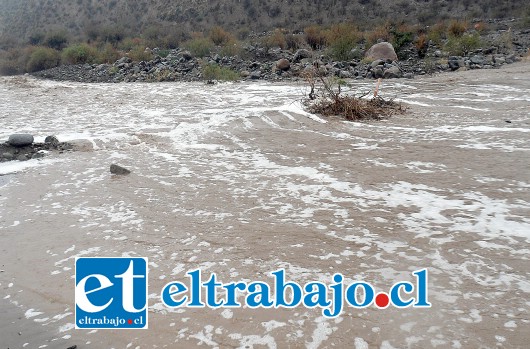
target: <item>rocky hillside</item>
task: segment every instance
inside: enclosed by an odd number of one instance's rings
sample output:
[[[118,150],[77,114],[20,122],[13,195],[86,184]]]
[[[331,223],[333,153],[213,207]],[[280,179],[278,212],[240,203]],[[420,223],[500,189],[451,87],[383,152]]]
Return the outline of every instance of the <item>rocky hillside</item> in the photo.
[[[504,18],[530,16],[525,11],[529,6],[527,0],[326,0],[185,0],[0,0],[0,37],[5,41],[27,41],[31,35],[56,30],[65,30],[72,36],[85,36],[91,28],[105,26],[119,27],[133,35],[140,34],[153,26],[178,28],[187,31],[199,30],[217,25],[228,28],[233,32],[243,32],[268,30],[272,28],[286,28],[290,30],[299,30],[310,24],[325,24],[346,21],[354,21],[365,27],[391,19],[395,21],[402,19],[409,22],[432,23],[448,17],[481,18]]]

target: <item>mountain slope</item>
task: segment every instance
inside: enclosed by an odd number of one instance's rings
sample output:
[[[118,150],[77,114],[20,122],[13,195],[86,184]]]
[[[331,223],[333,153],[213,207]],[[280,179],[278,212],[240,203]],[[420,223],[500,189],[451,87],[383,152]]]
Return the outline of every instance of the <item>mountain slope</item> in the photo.
[[[0,36],[9,37],[24,41],[32,34],[46,32],[52,30],[64,29],[74,36],[84,35],[89,27],[100,26],[118,26],[134,34],[140,34],[150,26],[168,26],[177,27],[187,31],[207,29],[214,25],[220,25],[234,32],[238,30],[259,31],[279,27],[295,30],[299,30],[310,24],[324,24],[351,21],[367,26],[382,22],[388,19],[412,22],[431,23],[447,17],[482,18],[503,18],[521,15],[521,10],[528,7],[527,0],[355,0],[314,0],[193,0],[189,1],[157,0],[27,0],[0,0]]]

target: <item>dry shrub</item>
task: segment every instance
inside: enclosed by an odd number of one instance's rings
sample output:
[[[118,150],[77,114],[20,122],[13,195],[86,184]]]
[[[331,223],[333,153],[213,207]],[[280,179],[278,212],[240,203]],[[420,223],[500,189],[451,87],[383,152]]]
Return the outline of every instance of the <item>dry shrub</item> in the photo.
[[[446,34],[448,30],[445,22],[441,21],[433,25],[429,30],[427,34],[427,39],[432,41],[436,44],[441,44],[442,40],[446,38]]]
[[[98,63],[113,63],[121,57],[121,56],[117,50],[115,49],[111,43],[106,43],[100,50],[98,56]]]
[[[60,54],[57,50],[47,47],[36,47],[32,52],[26,65],[26,72],[34,72],[52,68],[58,66],[61,59]]]
[[[275,29],[272,34],[264,38],[262,42],[264,46],[268,48],[279,47],[282,49],[286,49],[287,47],[287,41],[285,36],[283,32],[279,29]]]
[[[325,45],[326,41],[326,35],[324,31],[321,27],[317,25],[313,25],[308,27],[304,29],[305,39],[308,45],[310,45],[312,49],[320,49]]]
[[[418,51],[418,55],[422,58],[425,57],[428,47],[428,38],[426,34],[421,34],[415,39],[414,44],[415,46]]]
[[[460,37],[467,31],[468,25],[465,21],[456,20],[452,20],[448,27],[448,34],[453,37]]]
[[[367,44],[367,48],[375,44],[380,40],[388,42],[391,41],[391,37],[392,37],[390,25],[389,23],[386,24],[378,26],[373,30],[371,31],[365,32],[365,40]]]
[[[227,57],[240,56],[244,51],[242,46],[240,42],[235,39],[233,39],[228,42],[224,44],[224,45],[219,52],[219,54],[223,57]]]
[[[210,34],[210,40],[216,45],[224,45],[234,40],[234,39],[233,35],[226,31],[221,27],[220,26],[216,26],[211,29]]]
[[[330,29],[326,31],[326,43],[333,59],[340,61],[345,61],[351,59],[351,50],[360,42],[362,35],[354,24],[342,23],[340,24],[336,24],[330,27]]]
[[[87,44],[82,43],[78,44],[72,45],[64,49],[61,54],[62,62],[66,64],[75,64],[94,63],[98,61],[98,56],[99,54],[97,49]]]
[[[307,99],[303,102],[309,112],[326,116],[340,116],[349,121],[370,120],[378,120],[389,117],[396,113],[401,113],[405,110],[402,105],[391,100],[386,100],[376,94],[371,99],[365,98],[368,94],[359,96],[342,94],[340,82],[335,88],[333,81],[317,73],[316,70],[312,69],[301,74],[308,84],[311,90]]]
[[[145,50],[147,49],[143,46],[137,46],[133,48],[127,53],[127,56],[136,62],[145,61],[149,61],[153,59],[153,55],[151,51]]]
[[[213,46],[212,41],[208,38],[203,37],[195,35],[192,35],[192,39],[185,42],[183,45],[186,49],[190,51],[193,56],[198,57],[204,57],[208,56],[212,52]]]
[[[285,37],[287,45],[287,48],[292,50],[296,50],[303,47],[304,45],[304,38],[302,35],[296,34],[286,34]]]

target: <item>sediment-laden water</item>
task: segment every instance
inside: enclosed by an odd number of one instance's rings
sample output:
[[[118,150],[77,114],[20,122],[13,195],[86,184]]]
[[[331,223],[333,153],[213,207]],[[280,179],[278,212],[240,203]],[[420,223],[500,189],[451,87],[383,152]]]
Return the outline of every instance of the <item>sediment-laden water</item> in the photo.
[[[200,83],[120,84],[86,84],[43,81],[24,77],[0,78],[0,140],[19,132],[34,133],[38,140],[53,133],[62,141],[84,139],[92,142],[93,151],[54,154],[44,159],[0,164],[0,185],[0,342],[4,347],[53,348],[184,348],[196,347],[241,348],[429,348],[526,347],[530,315],[530,66],[519,64],[501,70],[465,72],[411,80],[384,81],[381,93],[409,105],[407,113],[382,122],[354,123],[307,114],[299,104],[304,92],[303,84],[233,83],[208,86]],[[325,319],[319,309],[168,309],[160,302],[160,291],[168,281],[186,281],[185,272],[199,268],[205,273],[216,272],[221,281],[258,280],[270,281],[269,272],[283,267],[293,282],[330,281],[334,273],[344,273],[347,282],[364,279],[383,291],[398,281],[413,280],[411,271],[428,268],[430,309],[347,309],[336,319]],[[77,256],[140,256],[149,258],[149,330],[140,331],[90,331],[74,329],[74,261]],[[109,166],[114,162],[133,170],[128,177],[111,176]],[[359,92],[373,88],[373,81],[354,83]]]

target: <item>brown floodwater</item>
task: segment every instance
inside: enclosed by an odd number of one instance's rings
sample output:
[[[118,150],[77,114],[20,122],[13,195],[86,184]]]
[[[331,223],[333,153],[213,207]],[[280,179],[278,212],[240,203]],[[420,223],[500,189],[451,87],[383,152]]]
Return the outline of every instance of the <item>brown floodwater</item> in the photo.
[[[82,139],[92,145],[92,150],[49,155],[45,159],[0,164],[0,348],[185,348],[497,348],[524,348],[530,339],[530,64],[520,63],[497,70],[468,71],[414,79],[383,81],[381,95],[403,102],[408,112],[380,122],[352,123],[335,118],[325,119],[305,112],[299,103],[305,91],[303,83],[231,83],[208,86],[200,83],[88,84],[45,81],[26,77],[0,78],[0,139],[7,139],[10,133],[30,132],[39,140],[53,133],[62,141]],[[222,282],[245,280],[271,281],[270,272],[284,267],[289,279],[301,283],[316,281],[330,283],[335,272],[345,275],[345,282],[368,281],[378,290],[386,290],[398,281],[414,281],[411,272],[425,268],[429,271],[428,292],[431,309],[346,308],[337,319],[324,318],[320,309],[168,308],[159,300],[162,287],[170,281],[187,282],[186,272],[200,268],[204,275],[215,272]],[[74,261],[80,256],[140,256],[149,258],[149,330],[74,330]],[[108,169],[113,162],[132,170],[129,176],[112,176]],[[355,81],[352,88],[360,92],[373,89],[374,81]]]

